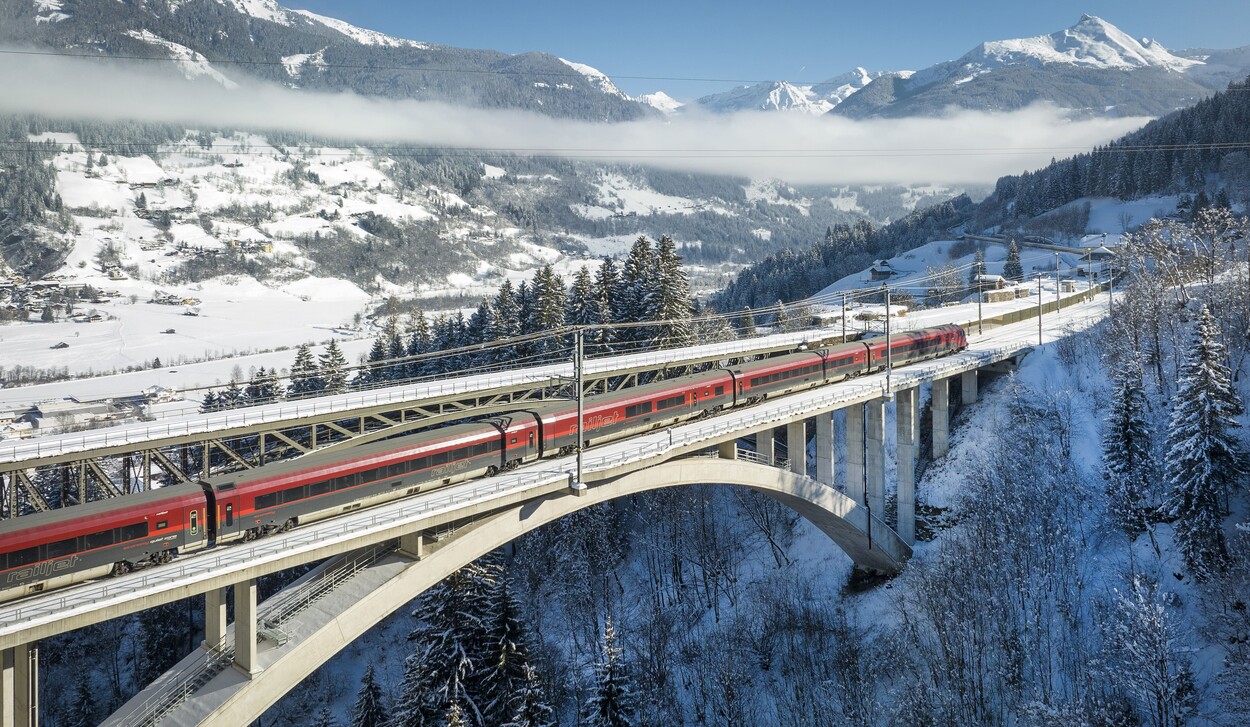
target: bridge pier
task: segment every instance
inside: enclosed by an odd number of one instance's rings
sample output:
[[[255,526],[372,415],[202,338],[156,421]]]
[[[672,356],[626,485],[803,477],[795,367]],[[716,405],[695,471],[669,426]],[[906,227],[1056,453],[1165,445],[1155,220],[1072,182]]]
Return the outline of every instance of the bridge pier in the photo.
[[[846,495],[860,505],[865,504],[865,418],[863,405],[856,404],[846,408],[846,469],[847,473],[846,488]]]
[[[234,668],[250,678],[261,671],[257,663],[257,587],[255,578],[234,585],[235,629],[235,645]]]
[[[38,690],[38,647],[28,644],[23,644],[0,651],[0,727],[38,727],[39,719]]]
[[[896,421],[897,435],[896,446],[897,468],[897,524],[896,531],[902,540],[910,546],[915,544],[915,471],[918,443],[917,431],[919,392],[918,388],[900,390],[896,395]]]
[[[202,646],[206,649],[210,650],[221,647],[224,643],[227,632],[227,605],[225,588],[210,589],[205,594],[205,638]]]
[[[867,493],[867,503],[872,515],[884,521],[885,513],[885,430],[884,399],[874,399],[865,403],[866,439],[866,460],[865,464]]]
[[[769,428],[755,433],[756,449],[757,455],[765,459],[770,464],[775,462],[775,441],[774,428]]]
[[[976,403],[978,396],[978,370],[965,371],[961,376],[962,392],[962,405],[971,405]]]
[[[834,437],[832,412],[822,412],[815,417],[816,425],[815,439],[816,443],[816,480],[830,486],[834,485],[835,464],[834,459]]]
[[[736,460],[738,451],[737,444],[737,440],[732,440],[727,442],[723,442],[718,445],[718,456],[723,459]]]
[[[418,531],[404,534],[400,536],[398,549],[400,553],[418,561],[424,557],[424,539],[422,533]]]
[[[932,438],[932,455],[934,459],[946,456],[949,451],[950,391],[950,378],[934,379],[931,386]]]
[[[807,470],[807,446],[806,420],[787,423],[787,450],[790,471],[799,475],[806,476]]]

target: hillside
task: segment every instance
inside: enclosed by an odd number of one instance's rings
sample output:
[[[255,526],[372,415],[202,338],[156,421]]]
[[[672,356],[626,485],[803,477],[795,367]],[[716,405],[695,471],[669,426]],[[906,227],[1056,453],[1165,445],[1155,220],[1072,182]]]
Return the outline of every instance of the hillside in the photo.
[[[539,52],[511,55],[496,51],[466,49],[392,37],[304,11],[292,11],[270,0],[188,0],[120,3],[113,0],[0,0],[0,43],[18,47],[102,57],[177,58],[186,62],[166,65],[168,72],[223,85],[244,84],[255,79],[311,90],[345,91],[384,97],[442,101],[478,107],[520,109],[558,117],[602,121],[621,121],[641,118],[655,113],[650,107],[630,100],[591,68]]]

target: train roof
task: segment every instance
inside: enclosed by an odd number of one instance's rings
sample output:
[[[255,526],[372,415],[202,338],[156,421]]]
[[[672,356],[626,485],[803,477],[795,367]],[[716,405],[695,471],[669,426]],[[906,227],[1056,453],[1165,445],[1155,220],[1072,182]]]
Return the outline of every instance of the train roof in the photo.
[[[205,479],[204,482],[216,490],[226,485],[278,478],[289,474],[332,465],[369,467],[372,458],[416,448],[473,439],[478,435],[489,434],[499,436],[497,426],[488,420],[450,425],[356,446],[327,453],[312,452],[292,459],[265,465],[261,468],[238,471]]]
[[[44,529],[78,521],[120,519],[149,514],[162,505],[180,504],[189,499],[204,500],[203,489],[196,483],[182,483],[144,492],[131,494],[43,512],[30,514],[0,522],[0,541],[10,535],[36,529]]]

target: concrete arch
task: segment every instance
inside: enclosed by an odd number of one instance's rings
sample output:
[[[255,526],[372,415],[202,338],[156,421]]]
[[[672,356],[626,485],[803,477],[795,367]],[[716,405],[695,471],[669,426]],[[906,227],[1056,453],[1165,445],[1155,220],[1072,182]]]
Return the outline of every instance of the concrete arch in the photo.
[[[734,460],[700,457],[673,461],[592,486],[582,495],[554,494],[501,511],[461,529],[414,560],[396,554],[379,564],[390,569],[384,583],[354,594],[349,606],[337,613],[324,613],[317,624],[308,624],[284,646],[272,646],[256,655],[261,671],[250,678],[235,670],[226,670],[200,689],[196,696],[167,715],[165,724],[230,726],[251,723],[303,679],[377,623],[462,566],[534,529],[581,509],[627,495],[668,487],[698,484],[727,484],[744,486],[772,496],[810,520],[848,553],[859,566],[897,573],[912,551],[891,529],[843,494],[813,479],[776,468]],[[113,719],[126,713],[125,707]],[[866,532],[871,523],[872,537]]]

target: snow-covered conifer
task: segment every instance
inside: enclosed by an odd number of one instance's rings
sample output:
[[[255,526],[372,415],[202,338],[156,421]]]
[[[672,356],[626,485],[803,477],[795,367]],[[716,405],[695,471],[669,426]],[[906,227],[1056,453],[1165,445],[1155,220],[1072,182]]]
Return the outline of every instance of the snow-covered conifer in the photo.
[[[744,308],[742,313],[738,321],[738,326],[743,338],[750,338],[756,336],[756,322],[750,306]]]
[[[632,681],[622,650],[617,643],[617,637],[613,620],[609,616],[606,620],[598,658],[594,666],[595,678],[594,692],[584,706],[585,724],[591,727],[632,727],[636,718]]]
[[[1015,241],[1013,240],[1010,245],[1004,267],[1003,272],[1003,276],[1009,280],[1017,282],[1023,281],[1024,277],[1024,273],[1021,264],[1019,250]]]
[[[566,321],[568,325],[587,327],[584,333],[584,349],[586,354],[590,355],[602,350],[603,344],[602,329],[598,327],[601,323],[603,318],[600,306],[600,301],[588,268],[582,268],[575,275],[567,300]]]
[[[338,394],[346,392],[348,388],[348,362],[336,340],[332,340],[319,358],[320,378],[323,383],[323,390],[329,394]]]
[[[646,319],[656,321],[654,335],[655,345],[662,348],[669,348],[689,345],[692,339],[690,318],[691,306],[688,280],[681,266],[681,258],[671,237],[666,235],[660,238],[657,248],[656,275],[647,292],[645,313]]]
[[[975,254],[973,263],[969,272],[969,287],[976,288],[978,283],[977,282],[978,277],[986,273],[986,268],[983,249],[978,248]]]
[[[1110,514],[1120,528],[1132,537],[1142,532],[1148,525],[1145,513],[1149,507],[1158,506],[1151,488],[1156,479],[1150,428],[1146,418],[1146,404],[1141,363],[1132,355],[1117,374],[1103,441],[1103,467],[1106,480]]]
[[[362,678],[361,686],[359,690],[348,727],[386,727],[389,722],[380,685],[377,682],[373,665],[369,664]]]
[[[406,369],[408,378],[419,378],[427,373],[428,359],[422,361],[419,357],[432,351],[433,340],[429,322],[426,317],[424,311],[418,308],[412,312],[405,327],[405,331],[407,338],[405,353],[409,359]]]
[[[297,349],[295,359],[290,370],[290,380],[287,396],[291,399],[298,399],[313,395],[320,390],[321,386],[318,367],[308,344],[302,344]]]
[[[621,302],[619,298],[620,282],[620,273],[614,260],[605,256],[596,272],[594,284],[599,301],[600,323],[603,327],[600,334],[603,348],[610,351],[618,338],[617,331],[611,326],[621,319],[618,309]]]
[[[511,716],[502,727],[553,727],[557,724],[555,719],[554,710],[547,700],[536,670],[532,665],[527,664],[524,669],[524,682],[520,692],[514,695]]]
[[[1240,407],[1225,359],[1218,328],[1209,310],[1204,306],[1183,364],[1168,434],[1168,448],[1165,480],[1169,489],[1163,507],[1164,514],[1174,522],[1176,540],[1189,567],[1200,578],[1222,566],[1228,555],[1220,516],[1229,491],[1241,475],[1239,447],[1230,430],[1238,425],[1232,417]]]
[[[535,274],[532,287],[534,296],[533,313],[533,324],[535,332],[550,333],[560,330],[565,324],[566,291],[563,281],[554,271],[550,265],[545,265]],[[548,339],[543,339],[537,347],[543,353],[549,356],[557,355],[563,347],[563,338],[554,336]]]
[[[203,413],[215,412],[220,410],[217,392],[210,390],[203,395],[200,407],[200,412]]]

